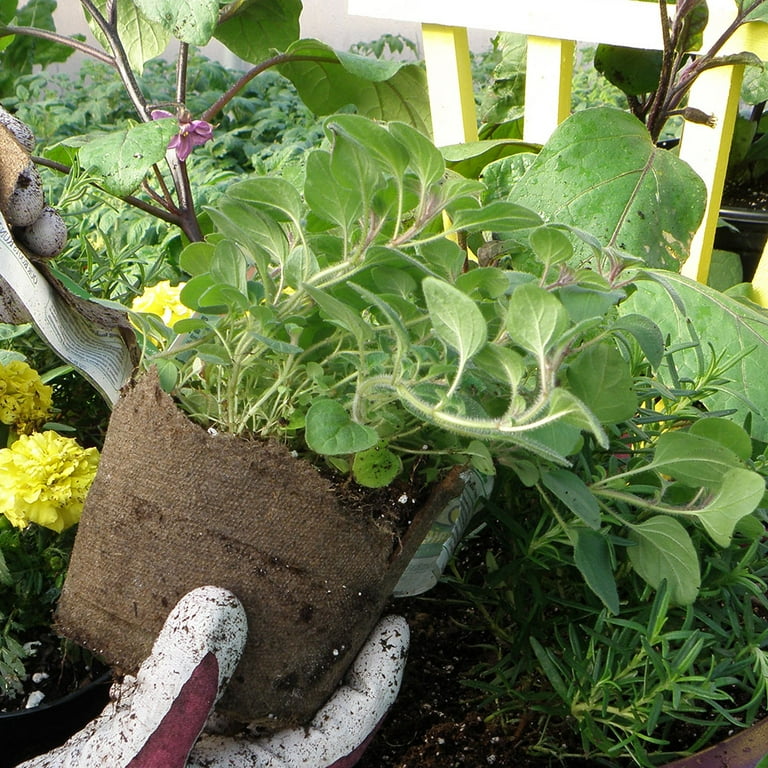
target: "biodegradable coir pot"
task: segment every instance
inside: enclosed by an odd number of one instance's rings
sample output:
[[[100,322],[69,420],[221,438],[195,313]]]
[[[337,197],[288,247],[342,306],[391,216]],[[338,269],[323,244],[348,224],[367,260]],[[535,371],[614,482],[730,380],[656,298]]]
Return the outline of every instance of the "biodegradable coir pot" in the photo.
[[[190,421],[161,389],[154,371],[125,388],[112,414],[96,479],[86,501],[57,614],[58,631],[104,657],[118,672],[134,672],[146,656],[172,607],[191,589],[210,584],[231,590],[243,602],[248,616],[249,638],[243,657],[218,708],[242,722],[256,722],[273,729],[308,722],[334,689],[381,614],[403,570],[447,499],[459,495],[464,481],[453,471],[416,513],[402,538],[384,522],[341,507],[328,481],[310,463],[295,457],[284,445],[210,433]]]

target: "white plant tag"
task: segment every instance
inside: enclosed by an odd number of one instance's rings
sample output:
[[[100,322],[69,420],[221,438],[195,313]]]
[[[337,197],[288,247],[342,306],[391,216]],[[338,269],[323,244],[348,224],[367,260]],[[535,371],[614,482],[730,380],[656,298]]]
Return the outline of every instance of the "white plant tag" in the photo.
[[[15,244],[4,219],[0,213],[0,305],[14,307],[18,314],[26,314],[41,337],[56,353],[88,379],[111,405],[117,401],[120,389],[129,380],[133,367],[128,348],[118,330],[100,326],[81,314],[61,297]]]

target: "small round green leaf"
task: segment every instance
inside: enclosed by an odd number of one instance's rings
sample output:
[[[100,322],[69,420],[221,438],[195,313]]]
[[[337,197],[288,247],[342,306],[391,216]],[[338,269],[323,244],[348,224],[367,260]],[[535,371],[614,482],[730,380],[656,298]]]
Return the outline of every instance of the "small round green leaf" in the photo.
[[[357,453],[374,447],[378,441],[378,436],[375,430],[352,420],[344,407],[336,401],[324,398],[312,404],[307,412],[306,418],[305,439],[310,449],[318,454],[331,456]]]
[[[356,454],[353,461],[352,472],[355,481],[361,485],[372,488],[379,488],[389,485],[401,471],[402,465],[400,458],[386,447],[385,443],[381,442],[374,447]]]

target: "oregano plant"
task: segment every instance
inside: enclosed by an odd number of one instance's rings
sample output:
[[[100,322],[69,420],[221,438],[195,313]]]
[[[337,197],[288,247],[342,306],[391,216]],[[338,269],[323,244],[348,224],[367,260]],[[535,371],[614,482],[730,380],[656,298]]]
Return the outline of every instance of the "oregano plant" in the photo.
[[[212,429],[281,440],[367,486],[379,488],[419,472],[427,483],[451,465],[469,465],[491,475],[500,464],[515,472],[522,483],[538,487],[572,543],[574,562],[588,586],[612,613],[620,613],[618,573],[628,567],[655,589],[665,583],[673,604],[694,602],[700,583],[700,556],[689,531],[701,525],[715,546],[728,547],[736,527],[762,502],[764,479],[752,468],[750,440],[740,426],[713,413],[707,418],[685,420],[659,416],[653,402],[680,404],[691,392],[669,393],[654,377],[677,353],[668,349],[658,325],[645,314],[620,311],[639,273],[594,238],[573,227],[545,221],[532,210],[510,201],[481,202],[484,184],[446,173],[441,153],[421,134],[403,123],[376,124],[358,115],[335,115],[325,122],[327,144],[308,155],[302,187],[272,176],[233,183],[218,204],[205,210],[216,228],[204,243],[191,243],[180,255],[181,268],[190,276],[178,295],[193,315],[168,327],[149,316],[136,316],[145,326],[145,366],[157,366],[165,386],[194,418]],[[458,237],[485,240],[501,228],[532,254],[545,254],[533,272],[478,265],[457,243]],[[565,274],[562,261],[577,247],[592,252],[590,267]]]

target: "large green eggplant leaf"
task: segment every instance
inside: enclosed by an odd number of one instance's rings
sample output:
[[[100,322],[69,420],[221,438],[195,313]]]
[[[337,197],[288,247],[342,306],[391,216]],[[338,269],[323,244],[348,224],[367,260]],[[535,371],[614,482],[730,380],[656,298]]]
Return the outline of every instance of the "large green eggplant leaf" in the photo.
[[[150,21],[160,24],[173,35],[180,40],[194,45],[204,45],[208,43],[212,36],[218,20],[218,13],[219,7],[218,0],[132,0],[144,17]]]
[[[103,177],[103,185],[106,190],[117,196],[129,195],[138,187],[153,164],[159,162],[165,155],[169,140],[178,130],[178,125],[175,119],[163,119],[137,125],[125,130],[119,130],[98,136],[88,141],[79,151],[79,157],[82,167],[99,174]]]
[[[658,87],[662,64],[662,52],[658,50],[651,50],[625,47],[606,44],[602,44],[597,47],[594,58],[595,69],[603,75],[607,80],[627,94],[637,96],[655,91]]]
[[[750,432],[753,438],[765,443],[768,439],[768,313],[755,305],[746,304],[679,274],[654,270],[646,270],[639,273],[635,285],[637,289],[620,307],[621,313],[639,313],[654,318],[664,336],[673,339],[676,344],[698,340],[700,347],[677,351],[674,356],[678,377],[696,378],[700,369],[699,355],[703,356],[706,366],[713,356],[736,361],[723,375],[729,380],[705,401],[709,410],[734,410],[731,419],[742,425],[751,413]]]
[[[630,114],[614,108],[600,107],[577,112],[558,127],[526,172],[511,188],[509,199],[534,209],[545,218],[578,227],[598,237],[601,242],[640,258],[649,266],[677,270],[688,253],[692,236],[702,217],[706,200],[705,184],[691,168],[672,153],[654,145],[644,125]]]
[[[763,2],[749,14],[748,19],[752,21],[759,21],[768,22],[768,2]],[[738,0],[739,7],[742,8],[748,7],[750,4],[749,0]]]
[[[215,30],[214,37],[220,41],[231,51],[244,60],[253,63],[258,63],[274,55],[275,49],[283,50],[300,37],[299,17],[303,8],[300,0],[251,0],[240,5],[234,13],[221,21]]]
[[[338,52],[317,40],[302,39],[289,46],[285,53],[296,58],[279,65],[279,72],[293,82],[305,104],[314,112],[321,115],[331,114],[353,104],[359,114],[375,119],[391,121],[396,120],[412,125],[426,135],[431,133],[429,108],[425,73],[418,65],[377,59]]]
[[[141,74],[145,62],[162,54],[171,39],[171,34],[162,23],[151,21],[144,17],[133,0],[117,0],[117,30],[132,69]],[[106,51],[112,51],[103,33],[90,14],[86,13],[86,19],[94,36]],[[107,0],[93,0],[94,7],[103,14],[106,12]]]

